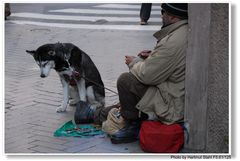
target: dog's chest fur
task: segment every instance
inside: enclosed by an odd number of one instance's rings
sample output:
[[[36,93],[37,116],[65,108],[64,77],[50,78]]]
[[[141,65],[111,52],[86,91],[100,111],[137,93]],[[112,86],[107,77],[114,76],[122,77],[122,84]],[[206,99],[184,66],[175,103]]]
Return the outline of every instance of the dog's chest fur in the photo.
[[[79,72],[77,72],[74,68],[70,67],[70,68],[64,70],[60,72],[58,72],[61,77],[64,78],[64,79],[67,83],[68,81],[70,85],[76,85],[76,81],[79,81],[81,77],[80,76]]]

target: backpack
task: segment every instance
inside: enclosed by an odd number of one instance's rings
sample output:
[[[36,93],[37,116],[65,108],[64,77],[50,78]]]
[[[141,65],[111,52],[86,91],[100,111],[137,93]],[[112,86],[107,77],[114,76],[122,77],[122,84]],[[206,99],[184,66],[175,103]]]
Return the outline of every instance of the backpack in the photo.
[[[180,124],[175,124],[167,125],[162,123],[158,121],[144,121],[141,126],[140,133],[139,132],[140,142],[140,146],[142,150],[146,152],[163,153],[175,153],[179,152],[182,147],[184,143],[184,131]]]
[[[102,123],[102,130],[106,133],[110,135],[111,135],[117,132],[121,129],[126,125],[126,121],[124,119],[120,114],[120,110],[117,108],[112,108],[109,112],[107,118],[107,120]]]

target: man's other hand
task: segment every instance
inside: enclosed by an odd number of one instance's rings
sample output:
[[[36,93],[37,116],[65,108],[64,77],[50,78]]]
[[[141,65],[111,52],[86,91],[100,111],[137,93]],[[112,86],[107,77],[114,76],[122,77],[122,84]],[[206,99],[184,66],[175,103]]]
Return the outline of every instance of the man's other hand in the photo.
[[[125,56],[125,64],[129,65],[136,57],[134,56]]]
[[[141,58],[144,59],[145,59],[151,54],[151,50],[144,50],[142,51],[137,55]]]

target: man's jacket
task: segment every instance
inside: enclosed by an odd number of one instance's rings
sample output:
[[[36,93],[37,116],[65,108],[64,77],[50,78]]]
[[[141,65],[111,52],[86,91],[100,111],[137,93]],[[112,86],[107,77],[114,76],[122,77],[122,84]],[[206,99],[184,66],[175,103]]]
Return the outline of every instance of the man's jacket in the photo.
[[[130,72],[142,83],[150,86],[142,98],[135,107],[150,116],[157,116],[157,119],[161,121],[166,124],[170,124],[182,121],[184,116],[184,106],[185,84],[184,85],[185,77],[185,60],[187,45],[187,37],[188,29],[187,20],[181,20],[162,29],[154,34],[158,41],[156,46],[149,57],[147,59],[139,61],[135,61],[129,64]]]

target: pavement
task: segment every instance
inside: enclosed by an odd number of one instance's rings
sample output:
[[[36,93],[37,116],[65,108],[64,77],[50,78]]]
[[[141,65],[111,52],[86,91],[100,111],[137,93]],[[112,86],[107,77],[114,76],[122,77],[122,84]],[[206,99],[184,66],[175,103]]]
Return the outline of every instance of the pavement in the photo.
[[[59,27],[43,26],[24,24],[17,24],[10,21],[15,19],[10,17],[10,20],[5,22],[5,116],[5,136],[4,140],[5,148],[5,154],[45,154],[58,154],[111,153],[143,153],[138,142],[114,145],[107,136],[103,137],[80,138],[76,137],[53,137],[55,130],[68,121],[72,119],[75,108],[70,106],[65,113],[56,113],[56,108],[62,105],[62,87],[57,73],[53,70],[47,78],[40,78],[40,71],[32,56],[28,55],[24,50],[33,50],[42,45],[47,43],[66,42],[71,42],[87,53],[92,59],[99,70],[106,87],[116,91],[116,81],[120,74],[124,72],[128,72],[128,68],[124,63],[124,55],[135,55],[140,51],[146,49],[152,49],[156,43],[152,35],[156,31],[148,30],[128,30],[75,28]],[[111,105],[118,102],[118,96],[106,90],[106,106]],[[11,8],[18,8],[16,4]]]

